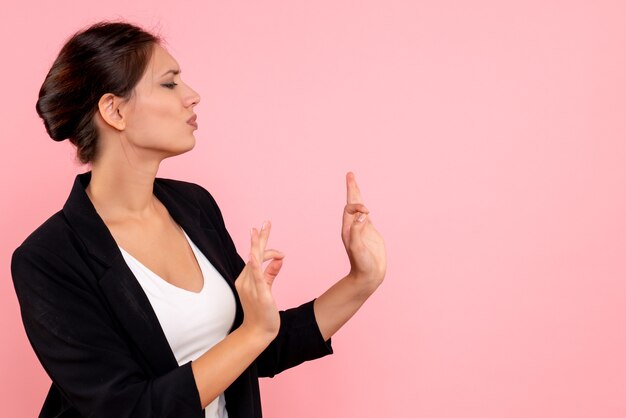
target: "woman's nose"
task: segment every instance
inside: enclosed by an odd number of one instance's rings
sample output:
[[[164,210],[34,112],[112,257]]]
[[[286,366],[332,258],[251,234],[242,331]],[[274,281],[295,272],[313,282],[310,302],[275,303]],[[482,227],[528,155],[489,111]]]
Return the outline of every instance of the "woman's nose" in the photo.
[[[186,102],[187,102],[187,106],[194,106],[198,104],[200,102],[201,98],[199,94],[194,90],[191,88],[189,88],[189,91]]]
[[[199,94],[198,93],[194,91],[192,104],[195,106],[196,105],[200,102],[201,98]]]

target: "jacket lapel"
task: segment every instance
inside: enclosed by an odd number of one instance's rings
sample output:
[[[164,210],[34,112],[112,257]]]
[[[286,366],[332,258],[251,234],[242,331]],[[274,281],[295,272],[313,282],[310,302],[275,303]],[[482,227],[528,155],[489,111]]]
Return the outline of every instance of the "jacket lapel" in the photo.
[[[204,218],[201,213],[201,208],[196,205],[189,205],[190,196],[180,195],[181,191],[177,189],[178,197],[171,189],[171,182],[157,178],[154,184],[154,194],[161,202],[165,206],[172,217],[185,231],[191,239],[218,271],[227,281],[231,286],[234,282],[232,274],[225,263],[226,256],[217,231],[209,225],[200,221]]]

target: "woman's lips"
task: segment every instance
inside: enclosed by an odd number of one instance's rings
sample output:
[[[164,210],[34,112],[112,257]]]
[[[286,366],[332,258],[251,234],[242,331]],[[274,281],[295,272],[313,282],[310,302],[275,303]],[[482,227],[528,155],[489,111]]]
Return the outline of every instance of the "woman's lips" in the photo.
[[[187,124],[191,125],[192,126],[196,129],[198,128],[198,125],[196,121],[197,117],[198,116],[194,114],[191,118],[188,119]]]

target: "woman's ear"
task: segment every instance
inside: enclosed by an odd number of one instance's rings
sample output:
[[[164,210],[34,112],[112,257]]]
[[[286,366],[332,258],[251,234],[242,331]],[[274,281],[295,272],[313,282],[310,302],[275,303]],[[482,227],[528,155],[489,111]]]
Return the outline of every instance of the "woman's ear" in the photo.
[[[120,106],[124,101],[111,93],[105,93],[100,99],[98,103],[98,111],[104,122],[119,131],[124,130],[126,122],[120,110],[121,110]]]

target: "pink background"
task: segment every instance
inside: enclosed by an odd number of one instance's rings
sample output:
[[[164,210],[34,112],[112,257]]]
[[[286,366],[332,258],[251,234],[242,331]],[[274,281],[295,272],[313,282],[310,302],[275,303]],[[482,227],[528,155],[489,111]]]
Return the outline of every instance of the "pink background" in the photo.
[[[267,218],[273,221],[271,244],[287,253],[286,263],[274,289],[281,308],[314,298],[346,272],[347,262],[339,237],[340,214],[344,203],[344,172],[354,170],[373,219],[386,240],[389,257],[388,277],[379,291],[334,339],[336,354],[261,382],[265,415],[272,418],[347,417],[511,418],[522,417],[626,417],[626,4],[622,1],[389,1],[169,1],[43,2],[24,0],[4,9],[0,27],[2,98],[0,105],[3,150],[1,165],[0,320],[4,337],[0,349],[0,401],[3,416],[29,417],[37,414],[50,383],[25,338],[8,268],[11,252],[32,230],[63,205],[76,174],[85,170],[73,161],[73,147],[49,140],[33,108],[40,84],[64,40],[82,26],[104,18],[125,18],[162,33],[182,67],[185,80],[202,94],[196,149],[164,163],[158,175],[197,182],[213,191],[240,251],[248,251],[247,230]]]

